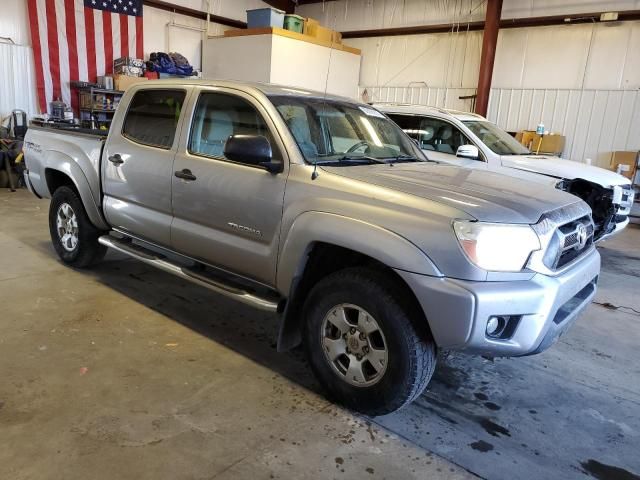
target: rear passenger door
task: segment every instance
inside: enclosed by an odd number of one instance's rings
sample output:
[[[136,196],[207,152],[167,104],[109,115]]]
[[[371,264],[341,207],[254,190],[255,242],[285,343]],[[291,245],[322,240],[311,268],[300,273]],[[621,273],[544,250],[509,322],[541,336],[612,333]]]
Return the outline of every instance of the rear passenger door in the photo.
[[[174,170],[179,175],[172,178],[174,220],[171,228],[172,244],[175,250],[214,266],[220,267],[270,285],[274,282],[285,186],[288,170],[288,159],[283,156],[285,149],[269,116],[259,102],[249,95],[235,90],[203,88],[193,94],[190,110],[191,126],[184,129],[180,147],[175,159]],[[277,174],[270,173],[263,167],[230,160],[224,157],[225,143],[230,136],[239,134],[262,135],[270,141],[274,159],[283,161],[284,171]],[[184,172],[188,172],[189,178],[185,179]]]
[[[179,136],[180,117],[187,95],[187,89],[171,89],[146,86],[133,92],[125,115],[121,115],[113,122],[103,153],[102,167],[105,217],[113,227],[163,246],[170,246],[170,227],[172,218],[171,183],[173,176],[173,164]]]

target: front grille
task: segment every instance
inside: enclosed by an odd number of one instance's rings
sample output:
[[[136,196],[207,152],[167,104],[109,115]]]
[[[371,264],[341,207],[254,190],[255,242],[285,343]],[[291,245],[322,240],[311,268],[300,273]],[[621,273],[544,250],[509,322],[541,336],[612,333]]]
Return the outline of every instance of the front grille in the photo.
[[[544,264],[551,270],[555,271],[567,265],[575,260],[588,251],[589,251],[593,244],[594,225],[589,214],[574,220],[566,223],[557,227],[549,243],[547,251],[544,257]]]

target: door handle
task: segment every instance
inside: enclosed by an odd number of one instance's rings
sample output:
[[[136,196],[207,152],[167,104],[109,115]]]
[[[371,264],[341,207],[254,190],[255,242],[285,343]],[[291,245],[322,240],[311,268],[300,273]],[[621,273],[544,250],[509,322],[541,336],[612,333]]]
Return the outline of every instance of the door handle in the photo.
[[[123,163],[124,163],[124,161],[121,157],[120,154],[115,154],[108,157],[108,160],[115,165],[119,165]]]
[[[178,178],[185,179],[183,180],[195,181],[197,177],[194,175],[192,173],[189,169],[184,169],[180,171],[175,171],[174,175]]]

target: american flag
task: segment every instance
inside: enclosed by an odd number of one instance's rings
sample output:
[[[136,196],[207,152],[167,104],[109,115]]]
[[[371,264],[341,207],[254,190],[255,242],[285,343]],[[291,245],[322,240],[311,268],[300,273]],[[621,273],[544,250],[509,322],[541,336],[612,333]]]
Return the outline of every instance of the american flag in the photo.
[[[77,112],[77,94],[70,89],[70,82],[77,80],[95,82],[98,76],[113,73],[113,60],[125,56],[143,58],[143,43],[142,0],[27,0],[32,43],[34,54],[38,104],[41,112],[47,112],[47,107],[52,100],[60,98]]]

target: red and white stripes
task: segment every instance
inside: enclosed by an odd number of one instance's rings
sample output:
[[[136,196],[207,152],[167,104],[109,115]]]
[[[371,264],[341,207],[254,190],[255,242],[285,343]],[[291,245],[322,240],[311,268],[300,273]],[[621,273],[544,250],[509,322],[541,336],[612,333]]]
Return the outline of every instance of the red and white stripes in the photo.
[[[83,0],[27,0],[34,57],[39,110],[45,113],[50,102],[59,98],[76,110],[77,95],[71,93],[70,82],[75,80],[95,82],[98,77],[112,72],[113,60],[122,56],[133,56],[143,59],[143,28],[142,17],[108,12],[85,7]]]

